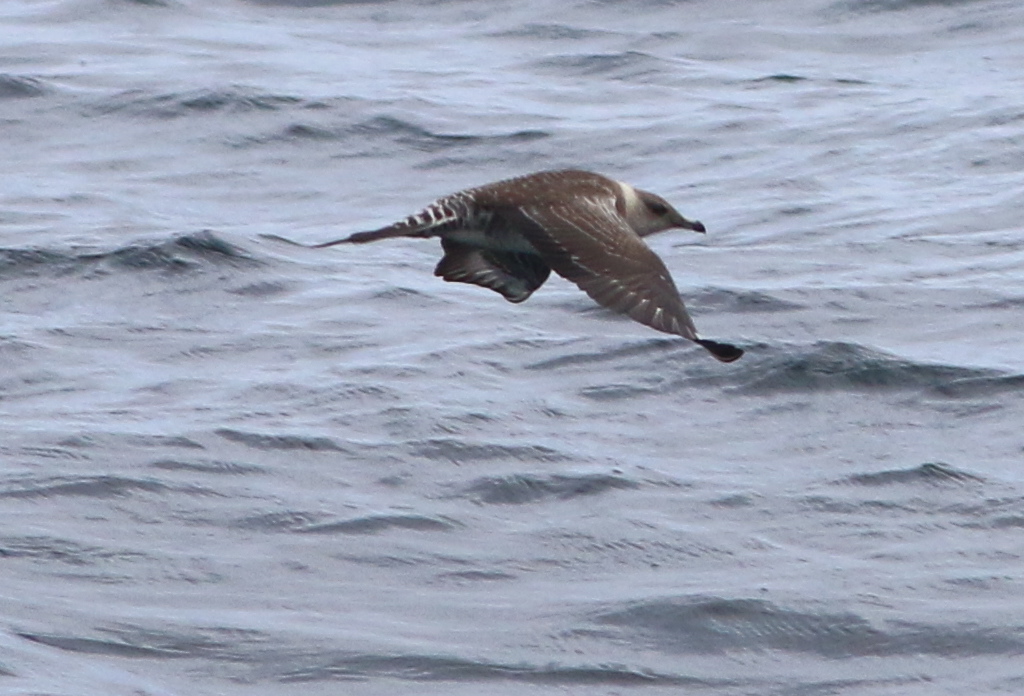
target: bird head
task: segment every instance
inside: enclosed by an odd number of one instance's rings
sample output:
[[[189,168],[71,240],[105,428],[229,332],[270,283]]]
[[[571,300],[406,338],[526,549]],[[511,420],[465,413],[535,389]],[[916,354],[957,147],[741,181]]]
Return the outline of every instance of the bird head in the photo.
[[[645,236],[673,228],[681,228],[703,233],[707,230],[701,222],[685,218],[677,210],[661,197],[655,194],[645,191],[632,189],[633,196],[627,195],[627,199],[634,198],[627,201],[625,217],[633,229],[641,236]]]

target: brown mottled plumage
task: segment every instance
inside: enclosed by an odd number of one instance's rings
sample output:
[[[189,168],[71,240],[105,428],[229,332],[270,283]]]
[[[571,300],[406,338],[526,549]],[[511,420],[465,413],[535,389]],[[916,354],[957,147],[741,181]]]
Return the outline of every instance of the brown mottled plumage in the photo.
[[[661,197],[594,173],[576,170],[539,172],[466,190],[437,200],[422,211],[392,225],[315,246],[321,248],[343,243],[363,243],[393,237],[440,238],[444,254],[434,273],[448,281],[470,283],[494,290],[512,302],[523,302],[546,281],[552,269],[581,288],[598,303],[657,330],[681,336],[701,345],[725,363],[738,359],[744,352],[735,346],[699,338],[666,266],[641,238],[673,227],[705,232],[703,224],[686,219]]]

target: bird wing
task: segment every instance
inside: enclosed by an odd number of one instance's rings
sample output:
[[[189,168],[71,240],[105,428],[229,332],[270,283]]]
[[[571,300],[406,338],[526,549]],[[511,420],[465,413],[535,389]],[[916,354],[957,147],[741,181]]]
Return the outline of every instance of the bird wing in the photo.
[[[524,301],[547,280],[551,269],[535,254],[487,250],[442,237],[441,241],[445,254],[433,272],[447,281],[474,284],[493,290],[501,294],[509,301],[515,303]]]
[[[571,204],[524,205],[505,214],[521,217],[517,225],[546,263],[559,274],[577,285],[598,303],[659,331],[697,340],[696,330],[669,272],[662,261],[616,212],[613,198],[579,198]]]

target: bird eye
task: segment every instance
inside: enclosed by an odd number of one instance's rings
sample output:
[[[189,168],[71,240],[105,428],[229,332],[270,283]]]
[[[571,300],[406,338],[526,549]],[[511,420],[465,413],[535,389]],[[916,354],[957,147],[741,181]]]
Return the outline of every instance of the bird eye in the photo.
[[[667,206],[658,202],[654,202],[649,205],[649,210],[657,216],[664,216],[668,211]]]

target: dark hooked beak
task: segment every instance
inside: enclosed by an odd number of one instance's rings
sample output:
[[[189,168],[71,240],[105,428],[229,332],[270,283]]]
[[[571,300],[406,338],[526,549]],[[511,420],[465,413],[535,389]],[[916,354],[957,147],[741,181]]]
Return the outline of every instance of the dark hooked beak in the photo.
[[[696,221],[692,221],[680,216],[676,224],[678,227],[695,231],[701,233],[706,233],[706,229],[702,222]]]

